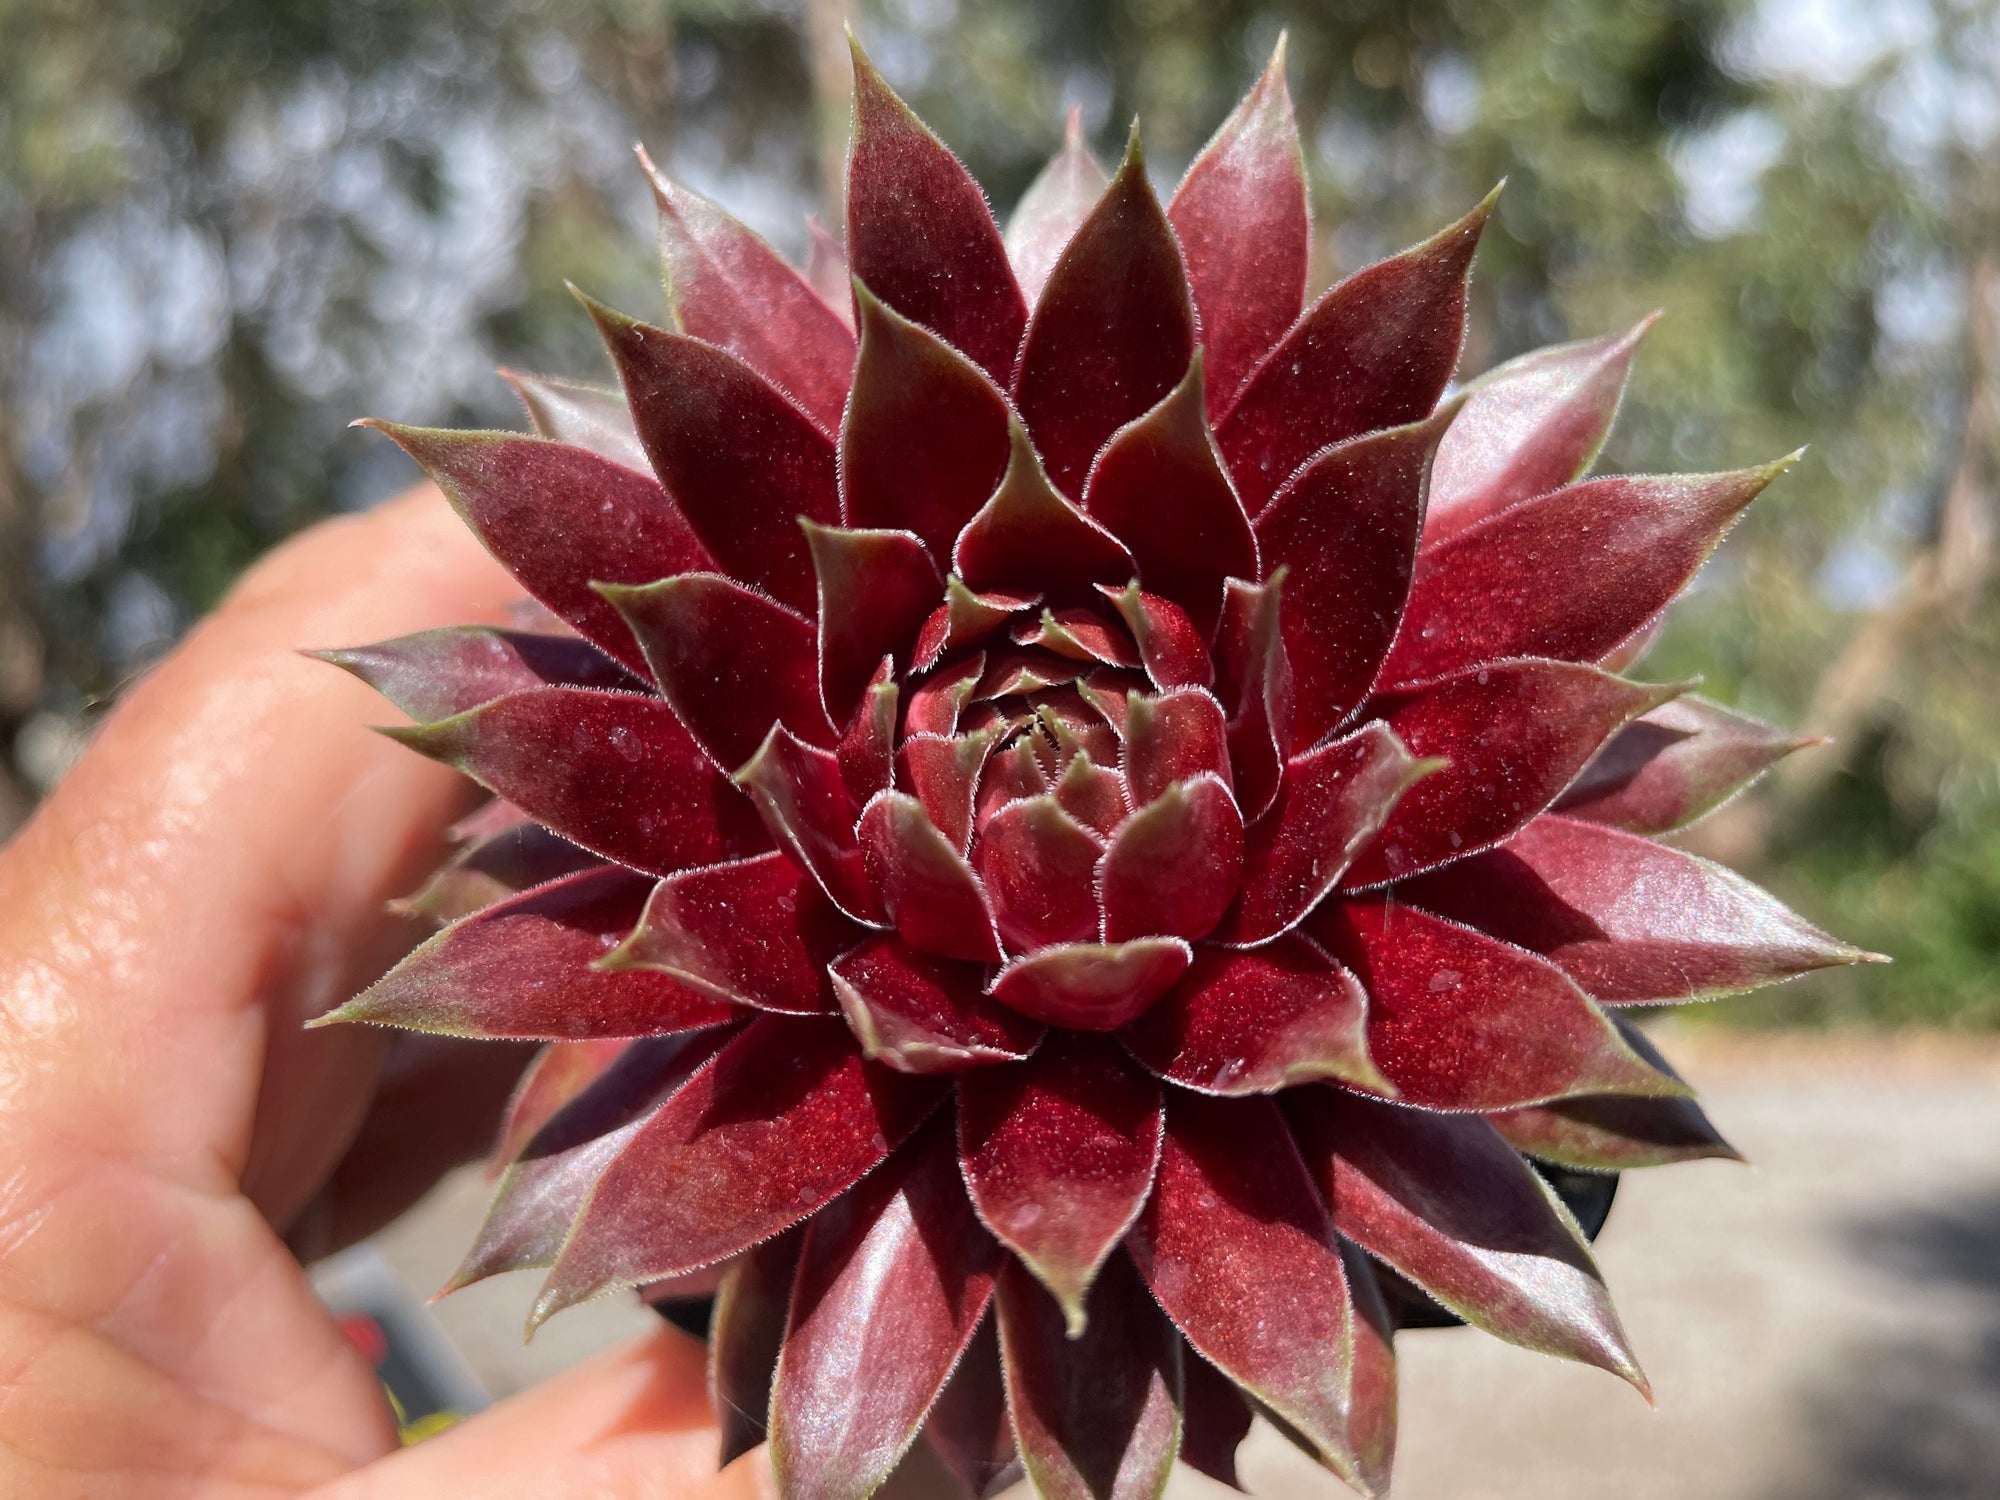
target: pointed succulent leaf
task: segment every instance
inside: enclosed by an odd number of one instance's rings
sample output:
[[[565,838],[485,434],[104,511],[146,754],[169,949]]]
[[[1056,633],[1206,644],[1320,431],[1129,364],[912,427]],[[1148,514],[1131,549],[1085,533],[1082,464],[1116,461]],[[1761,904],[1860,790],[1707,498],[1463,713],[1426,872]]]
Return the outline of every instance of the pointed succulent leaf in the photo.
[[[837,1003],[825,970],[828,963],[865,936],[784,853],[773,852],[748,859],[681,872],[658,883],[630,935],[600,962],[606,970],[661,973],[696,991],[738,1005],[802,1016],[832,1012]]]
[[[537,1129],[503,1174],[471,1251],[440,1294],[456,1291],[500,1272],[551,1266],[590,1190],[642,1125],[735,1033],[735,1028],[720,1029],[632,1041],[608,1067]]]
[[[1362,701],[1390,653],[1411,587],[1428,468],[1446,417],[1437,415],[1425,421],[1353,439],[1318,455],[1280,490],[1255,525],[1264,566],[1286,568],[1281,626],[1296,688],[1296,732],[1299,742],[1312,743],[1339,725]]]
[[[634,1042],[626,1038],[598,1038],[578,1041],[553,1042],[543,1046],[523,1072],[509,1100],[496,1141],[487,1159],[488,1176],[499,1176],[520,1154],[525,1146],[556,1113],[600,1078]]]
[[[1087,750],[1076,755],[1065,769],[1053,792],[1057,803],[1076,820],[1103,837],[1108,837],[1130,813],[1129,795],[1124,779],[1120,774],[1096,765]]]
[[[819,696],[812,627],[808,620],[732,580],[713,573],[693,573],[642,586],[600,586],[600,591],[616,606],[644,650],[649,668],[674,712],[722,772],[732,773],[756,753],[774,723],[782,724],[809,744],[830,749],[837,737]]]
[[[1135,583],[1116,591],[1100,584],[1100,591],[1110,598],[1131,633],[1141,663],[1154,684],[1161,689],[1212,686],[1215,668],[1206,645],[1204,630],[1190,614],[1170,599],[1140,590]]]
[[[1146,1066],[1169,1081],[1201,1092],[1231,1096],[1271,1093],[1316,1079],[1330,1079],[1382,1093],[1395,1091],[1370,1060],[1367,1039],[1367,999],[1357,980],[1307,941],[1292,935],[1246,953],[1208,947],[1199,949],[1190,968],[1154,1006],[1120,1032],[1121,1039]]]
[[[1150,1191],[1159,1152],[1162,1090],[1111,1038],[1058,1031],[1027,1061],[964,1075],[959,1088],[959,1143],[966,1186],[982,1220],[1062,1304],[1073,1335],[1081,1330],[1088,1287],[1134,1220]]]
[[[649,462],[638,439],[621,391],[614,387],[557,379],[504,368],[497,373],[516,391],[537,436],[589,450],[599,456],[643,474],[650,474]]]
[[[818,658],[820,694],[826,713],[835,724],[846,724],[863,698],[883,658],[903,653],[944,592],[944,581],[918,537],[910,531],[833,529],[808,521],[804,525],[818,583]]]
[[[1338,1471],[1353,1472],[1345,1421],[1353,1346],[1350,1295],[1331,1218],[1275,1104],[1265,1099],[1217,1099],[1176,1091],[1169,1104],[1157,1185],[1128,1242],[1133,1260],[1164,1311],[1194,1349],[1310,1440]]]
[[[1408,789],[1439,765],[1414,759],[1390,727],[1378,720],[1294,758],[1285,767],[1279,796],[1268,815],[1247,831],[1242,890],[1217,934],[1218,941],[1241,945],[1260,944],[1296,926],[1338,883],[1358,853],[1379,830]]]
[[[358,1021],[454,1036],[553,1040],[592,1037],[625,1037],[693,1030],[738,1018],[736,1006],[666,975],[604,972],[593,965],[637,923],[653,882],[628,870],[610,865],[572,875],[486,908],[451,925],[420,946],[377,983],[315,1024]]]
[[[735,355],[697,339],[641,323],[584,299],[613,357],[654,473],[679,504],[698,539],[726,573],[804,614],[813,610],[814,577],[797,516],[838,525],[839,512],[834,441],[799,407]]]
[[[858,282],[854,293],[861,327],[860,352],[840,440],[842,514],[848,526],[906,530],[917,535],[940,567],[949,564],[957,534],[994,492],[1009,461],[1009,404],[997,385],[974,363],[928,329],[903,317]]]
[[[1139,652],[1131,636],[1088,607],[1069,606],[1059,609],[1044,607],[1039,621],[1019,621],[1010,633],[1016,644],[1043,647],[1076,660],[1125,667],[1140,666]]]
[[[517,690],[550,685],[616,688],[633,686],[630,676],[585,639],[469,625],[428,630],[363,647],[317,651],[308,653],[354,674],[419,723],[447,718]]]
[[[911,692],[905,718],[905,734],[949,737],[957,732],[961,716],[986,672],[985,653],[975,653],[945,667],[916,685]]]
[[[946,578],[946,602],[929,617],[919,631],[911,667],[921,673],[932,670],[946,653],[965,647],[995,633],[1006,622],[1039,603],[1039,595],[1000,593],[975,594],[955,573]]]
[[[1398,1433],[1398,1384],[1393,1342],[1394,1323],[1375,1268],[1365,1253],[1343,1235],[1340,1244],[1353,1307],[1354,1348],[1347,1419],[1349,1443],[1362,1491],[1379,1496],[1388,1494]]]
[[[1408,790],[1373,841],[1348,871],[1342,883],[1352,889],[1412,875],[1479,851],[1512,835],[1547,807],[1612,734],[1636,716],[1679,694],[1680,687],[1633,684],[1588,666],[1531,659],[1492,663],[1425,686],[1377,697],[1369,712],[1389,724],[1413,755],[1448,762]]]
[[[1118,171],[1057,262],[1029,320],[1014,386],[1016,403],[1058,489],[1080,498],[1093,460],[1116,430],[1149,410],[1182,379],[1195,345],[1195,320],[1179,246],[1149,182],[1135,131]]]
[[[1064,145],[1028,186],[1009,221],[1005,238],[1006,249],[1024,296],[1032,308],[1068,243],[1103,195],[1110,180],[1084,140],[1080,107],[1073,106],[1067,115]]]
[[[453,921],[549,881],[599,866],[601,859],[532,822],[524,821],[470,842],[439,868],[416,894],[392,904],[397,912],[425,917],[442,924]]]
[[[1281,597],[1285,574],[1282,568],[1260,585],[1232,578],[1225,583],[1224,607],[1216,638],[1217,696],[1226,711],[1235,790],[1246,819],[1253,822],[1265,815],[1280,792],[1285,762],[1293,746],[1294,684],[1281,626]]]
[[[1106,944],[1077,943],[1049,946],[1006,964],[988,987],[992,996],[1018,1011],[1057,1026],[1080,1031],[1112,1031],[1126,1024],[1155,1002],[1189,965],[1192,950],[1185,940],[1151,937]]]
[[[536,1303],[536,1321],[607,1289],[674,1276],[719,1261],[800,1220],[871,1170],[916,1129],[939,1101],[942,1084],[866,1063],[841,1020],[765,1016],[733,1039],[637,1131],[593,1190]]]
[[[721,1433],[720,1467],[766,1441],[774,1377],[785,1337],[786,1325],[806,1226],[799,1225],[750,1248],[726,1266],[715,1297],[708,1336],[708,1383],[710,1399]]]
[[[1208,409],[1218,416],[1226,410],[1247,377],[1298,317],[1304,302],[1310,253],[1310,207],[1304,160],[1285,76],[1282,36],[1262,76],[1197,156],[1167,210],[1183,252],[1214,374]]]
[[[970,845],[976,797],[984,766],[1002,732],[997,727],[975,734],[951,736],[919,732],[905,739],[896,754],[900,783],[916,797],[939,830],[953,846],[963,853]]]
[[[1503,364],[1469,385],[1466,402],[1438,448],[1423,542],[1428,549],[1518,502],[1544,495],[1579,478],[1598,454],[1618,410],[1637,345],[1657,316],[1652,314],[1626,333],[1537,350]]]
[[[1022,1463],[1036,1494],[1046,1500],[1159,1500],[1179,1449],[1183,1345],[1124,1256],[1110,1260],[1089,1295],[1086,1328],[1067,1338],[1064,1312],[1016,1260],[1004,1262],[997,1283],[997,1305],[1004,1378]]]
[[[900,689],[894,678],[894,662],[886,657],[877,667],[835,752],[841,777],[856,805],[865,805],[866,800],[891,785],[895,764],[895,734]]]
[[[976,1330],[990,1302],[1000,1250],[973,1213],[958,1175],[950,1121],[937,1118],[876,1172],[814,1217],[807,1230],[771,1403],[771,1458],[780,1493],[801,1500],[846,1500],[870,1495],[883,1483],[915,1440],[934,1402]]]
[[[1059,596],[1083,595],[1093,584],[1122,583],[1134,574],[1134,563],[1125,546],[1056,491],[1020,421],[1011,424],[1011,456],[997,490],[959,534],[953,555],[954,570],[974,591],[1044,592]]]
[[[424,725],[383,730],[386,735],[461,770],[575,844],[632,868],[660,874],[737,857],[767,846],[751,810],[712,767],[666,703],[646,695],[551,686],[512,693],[461,715]]]
[[[1094,940],[1098,934],[1099,914],[1095,888],[1096,867],[1104,849],[1103,840],[1068,814],[1054,796],[1045,794],[1008,803],[983,822],[978,843],[979,867],[1002,939],[1015,951],[1030,951],[1047,945]]]
[[[946,957],[978,961],[998,961],[1001,953],[986,895],[969,863],[931,821],[918,799],[900,792],[884,792],[866,807],[857,830],[864,865],[892,922],[910,945]]]
[[[1227,787],[1231,779],[1226,726],[1222,709],[1212,694],[1198,687],[1185,687],[1155,695],[1133,693],[1127,701],[1127,717],[1123,734],[1122,766],[1133,802],[1143,807],[1166,794],[1173,784],[1209,773]]]
[[[1103,936],[1107,942],[1157,935],[1199,940],[1217,925],[1236,895],[1243,869],[1244,834],[1242,817],[1227,787],[1217,777],[1205,775],[1175,784],[1121,825],[1110,841],[1100,863],[1098,879],[1103,909]]]
[[[1178,384],[1154,406],[1116,431],[1092,464],[1084,492],[1084,510],[1126,545],[1137,562],[1139,579],[1150,592],[1172,600],[1188,612],[1204,638],[1212,634],[1222,606],[1224,579],[1258,577],[1258,546],[1214,442],[1203,410],[1204,354],[1198,348]]]
[[[1312,453],[1365,432],[1414,422],[1430,413],[1450,381],[1464,339],[1467,282],[1473,254],[1494,201],[1491,196],[1463,218],[1420,245],[1350,276],[1327,291],[1292,327],[1249,376],[1215,433],[1245,507],[1254,519]]]
[[[1501,1338],[1532,1349],[1599,1366],[1647,1389],[1598,1271],[1577,1226],[1551,1190],[1488,1122],[1475,1116],[1436,1114],[1326,1089],[1302,1090],[1285,1101],[1296,1135],[1341,1233],[1401,1273],[1467,1321]]]
[[[748,795],[771,838],[816,879],[838,908],[856,921],[878,926],[885,920],[881,905],[865,871],[855,830],[860,808],[845,781],[838,757],[798,739],[781,726],[774,726],[757,755],[737,773],[733,781]]]
[[[1647,713],[1617,734],[1581,773],[1555,805],[1565,816],[1604,824],[1638,834],[1657,835],[1684,827],[1729,800],[1780,759],[1817,742],[1688,694]]]
[[[472,531],[528,593],[624,665],[643,674],[644,663],[636,642],[614,609],[591,588],[592,581],[641,583],[715,564],[689,517],[657,480],[578,447],[507,433],[456,432],[371,422],[424,467]]]
[[[896,938],[872,938],[833,962],[830,976],[844,1014],[866,1057],[905,1073],[952,1072],[1021,1059],[1033,1052],[1046,1030],[1041,1024],[992,1001],[983,991],[983,973],[978,966],[919,952]]]
[[[1735,872],[1680,850],[1600,825],[1550,815],[1536,820],[1499,848],[1397,887],[1400,898],[1546,957],[1602,1003],[1669,1003],[1716,998],[1836,965],[1867,961],[1873,957],[1820,931]]]
[[[1028,313],[982,190],[963,165],[892,90],[855,43],[854,52],[853,131],[848,170],[847,247],[854,274],[891,308],[931,329],[1002,383],[1010,379]]]
[[[1255,1413],[1236,1384],[1202,1357],[1184,1349],[1184,1428],[1179,1460],[1224,1485],[1246,1493],[1237,1472],[1236,1455],[1253,1422]]]
[[[1369,998],[1369,1049],[1376,1065],[1410,1104],[1444,1110],[1496,1110],[1591,1093],[1686,1095],[1686,1086],[1641,1059],[1602,1011],[1560,970],[1534,955],[1396,901],[1353,899],[1325,903],[1308,923],[1308,934],[1359,978]]]
[[[1595,663],[1648,624],[1677,595],[1747,505],[1783,469],[1784,462],[1725,474],[1603,478],[1569,486],[1474,525],[1422,553],[1401,633],[1382,673],[1386,683],[1423,681],[1487,661],[1521,655]]]
[[[665,178],[640,151],[659,211],[659,242],[668,299],[677,330],[729,351],[798,403],[829,434],[838,428],[855,359],[855,336],[801,275],[749,228],[705,198]]]
[[[1020,1474],[1017,1452],[1007,1411],[995,1315],[989,1314],[981,1323],[955,1371],[934,1404],[924,1435],[941,1461],[975,1499],[996,1494]]]

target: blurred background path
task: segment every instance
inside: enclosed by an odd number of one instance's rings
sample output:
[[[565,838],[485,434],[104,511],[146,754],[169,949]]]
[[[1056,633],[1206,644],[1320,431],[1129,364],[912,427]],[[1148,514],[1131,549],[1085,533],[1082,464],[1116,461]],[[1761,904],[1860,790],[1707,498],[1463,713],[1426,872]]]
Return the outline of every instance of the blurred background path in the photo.
[[[1419,1330],[1402,1336],[1402,1436],[1395,1493],[1399,1500],[1989,1500],[2000,1493],[2000,1042],[1913,1035],[1899,1040],[1828,1035],[1747,1037],[1711,1028],[1675,1027],[1667,1044],[1751,1167],[1711,1161],[1628,1177],[1598,1249],[1602,1265],[1657,1396],[1657,1410],[1609,1375],[1528,1353],[1467,1330]],[[649,1323],[650,1314],[619,1298],[586,1305],[555,1318],[525,1347],[518,1332],[537,1278],[522,1272],[479,1285],[438,1305],[436,1316],[491,1391],[498,1396]],[[375,1244],[420,1296],[440,1285],[470,1242],[486,1190],[476,1170],[459,1174]],[[1261,1500],[1350,1496],[1265,1429],[1243,1450],[1242,1477]],[[1217,1500],[1228,1491],[1184,1470],[1169,1493],[1177,1500]]]

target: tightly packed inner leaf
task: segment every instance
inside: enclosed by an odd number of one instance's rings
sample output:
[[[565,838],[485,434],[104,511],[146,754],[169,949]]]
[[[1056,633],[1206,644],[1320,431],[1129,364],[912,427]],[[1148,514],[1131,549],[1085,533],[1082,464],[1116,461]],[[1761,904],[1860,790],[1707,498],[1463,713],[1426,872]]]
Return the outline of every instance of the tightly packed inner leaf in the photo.
[[[418,720],[396,737],[465,771],[496,798],[413,907],[446,925],[332,1018],[548,1044],[518,1092],[492,1217],[454,1286],[525,1265],[548,1270],[534,1319],[606,1290],[720,1274],[711,1375],[728,1458],[768,1438],[781,1494],[863,1500],[920,1439],[975,1493],[1023,1472],[1046,1497],[1154,1496],[1178,1457],[1223,1480],[1258,1410],[1364,1494],[1386,1487],[1396,1424],[1390,1287],[1416,1287],[1481,1329],[1645,1383],[1576,1224],[1528,1160],[1603,1171],[1731,1152],[1648,1041],[1606,1007],[1703,998],[1862,958],[1731,873],[1658,843],[1800,745],[1776,730],[1622,672],[1679,590],[1781,463],[1723,475],[1589,479],[1641,332],[1534,353],[1450,393],[1488,199],[1431,239],[1306,299],[1309,196],[1279,57],[1162,205],[1137,142],[1107,175],[1075,129],[1002,236],[976,183],[858,53],[844,272],[824,239],[806,277],[718,207],[653,172],[668,296],[659,326],[586,302],[612,356],[617,391],[516,374],[534,435],[382,428],[417,458],[547,616],[538,631],[448,630],[328,654]]]

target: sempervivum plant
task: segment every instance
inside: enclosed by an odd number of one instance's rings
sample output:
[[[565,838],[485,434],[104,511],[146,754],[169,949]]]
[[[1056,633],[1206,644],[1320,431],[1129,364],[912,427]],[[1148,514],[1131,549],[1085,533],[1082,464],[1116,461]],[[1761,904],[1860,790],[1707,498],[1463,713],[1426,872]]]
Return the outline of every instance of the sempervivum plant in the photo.
[[[1779,464],[1719,475],[1581,479],[1607,432],[1639,332],[1534,353],[1448,393],[1464,335],[1467,275],[1490,204],[1306,304],[1309,199],[1283,75],[1276,61],[1161,207],[1134,142],[1108,179],[1075,133],[1001,234],[966,169],[858,58],[845,243],[801,276],[719,208],[656,176],[670,316],[654,327],[590,302],[623,391],[516,377],[538,435],[389,427],[544,610],[539,630],[447,630],[332,654],[420,721],[394,736],[467,772],[497,797],[419,904],[449,924],[334,1018],[549,1044],[516,1096],[493,1212],[456,1284],[520,1266],[549,1269],[534,1319],[612,1288],[720,1279],[711,1373],[727,1458],[767,1438],[783,1495],[859,1499],[878,1487],[921,1433],[974,1491],[1020,1467],[1046,1497],[1155,1495],[1176,1458],[1233,1481],[1235,1447],[1257,1411],[1362,1492],[1386,1488],[1396,1424],[1388,1288],[1414,1287],[1499,1337],[1642,1379],[1576,1224],[1526,1159],[1604,1171],[1731,1152],[1619,1007],[1704,998],[1859,958],[1738,877],[1653,839],[1710,809],[1799,742],[1684,692],[1619,676],[1696,567]]]

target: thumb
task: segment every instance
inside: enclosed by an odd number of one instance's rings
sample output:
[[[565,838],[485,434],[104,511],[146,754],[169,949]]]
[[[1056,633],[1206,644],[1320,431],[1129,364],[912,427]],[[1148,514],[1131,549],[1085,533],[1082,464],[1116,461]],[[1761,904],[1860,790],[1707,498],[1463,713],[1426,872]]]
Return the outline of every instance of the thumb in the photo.
[[[768,1461],[762,1447],[716,1473],[719,1441],[706,1394],[704,1346],[675,1328],[663,1327],[530,1389],[428,1440],[401,1450],[310,1493],[306,1500],[434,1500],[440,1496],[475,1496],[482,1500],[775,1500]]]

